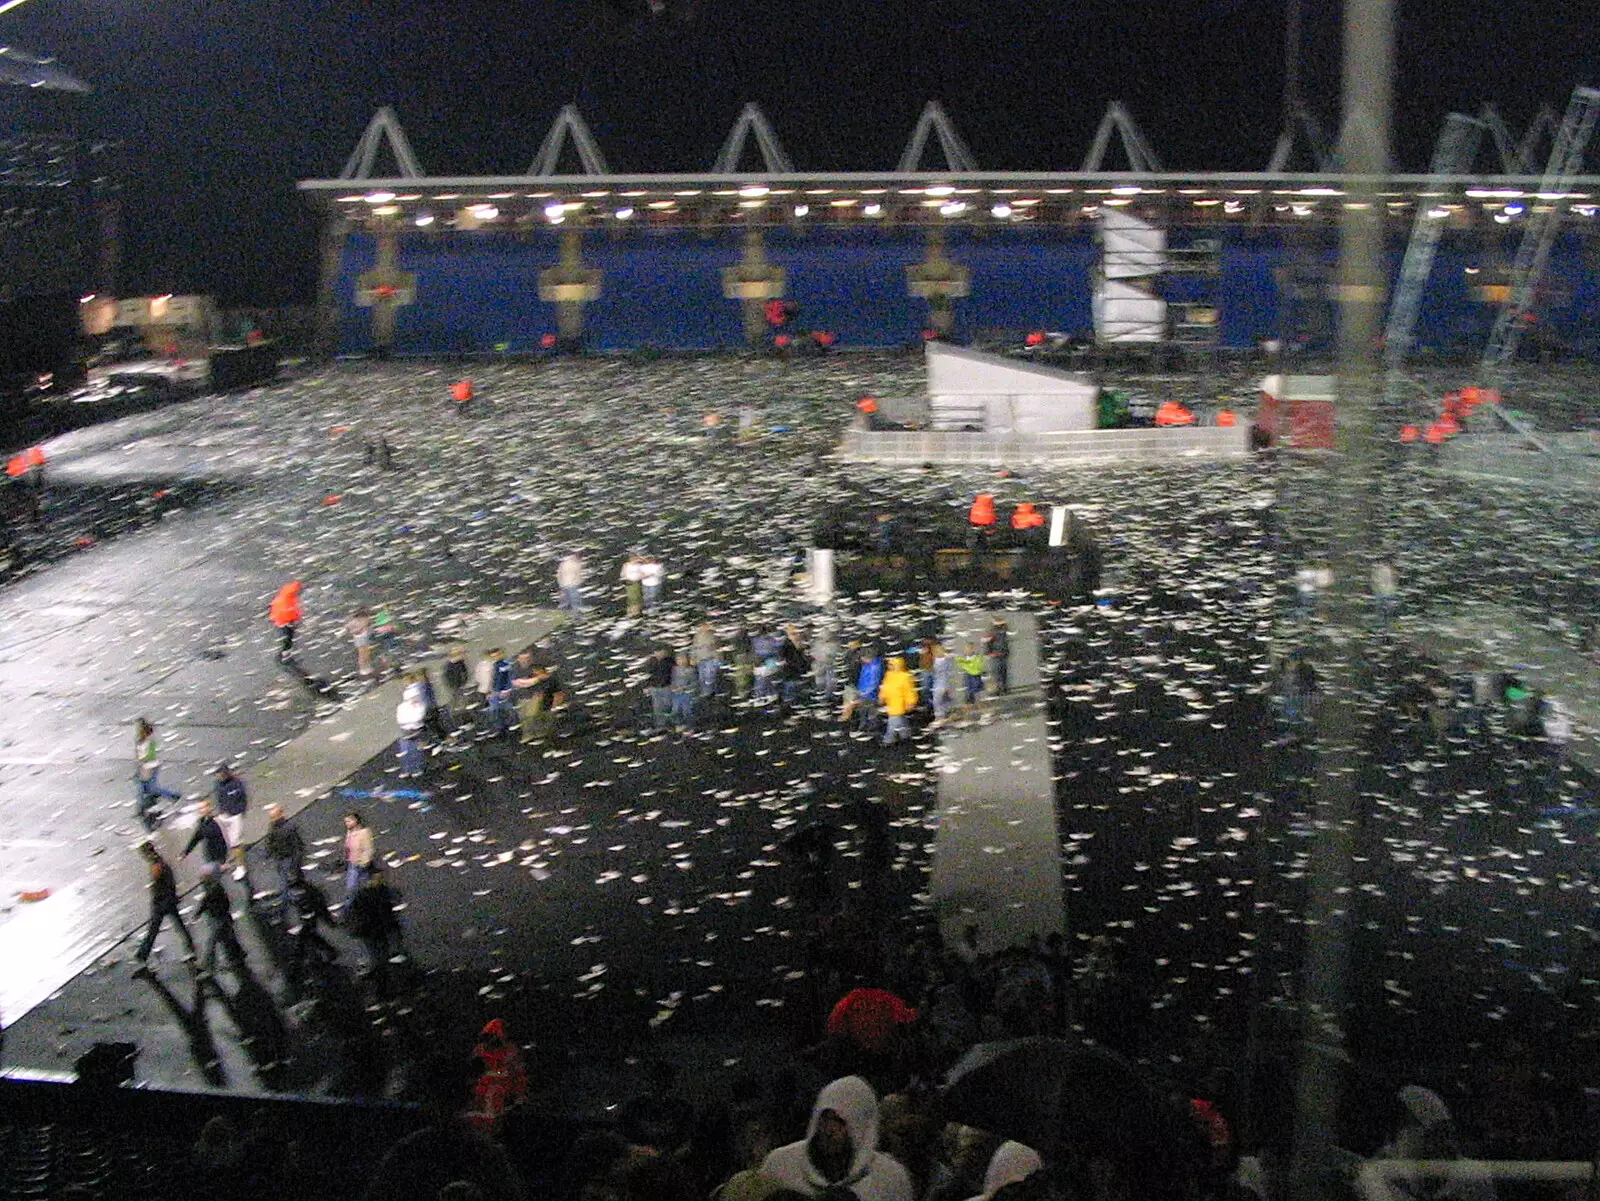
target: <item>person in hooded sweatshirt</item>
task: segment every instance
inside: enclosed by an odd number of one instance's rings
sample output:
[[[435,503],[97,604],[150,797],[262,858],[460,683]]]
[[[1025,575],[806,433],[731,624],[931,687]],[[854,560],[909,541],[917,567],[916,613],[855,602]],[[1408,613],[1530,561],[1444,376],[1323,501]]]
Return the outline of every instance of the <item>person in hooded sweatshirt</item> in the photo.
[[[805,1139],[775,1149],[767,1155],[760,1168],[760,1174],[808,1197],[823,1197],[830,1189],[847,1188],[861,1201],[913,1201],[913,1189],[907,1169],[893,1157],[878,1150],[878,1100],[870,1085],[860,1077],[849,1076],[834,1080],[818,1093]]]
[[[1044,1163],[1038,1153],[1026,1145],[1013,1141],[1007,1141],[1001,1145],[990,1159],[983,1184],[983,1191],[969,1201],[990,1201],[1003,1189],[1012,1184],[1019,1183],[1041,1169]]]

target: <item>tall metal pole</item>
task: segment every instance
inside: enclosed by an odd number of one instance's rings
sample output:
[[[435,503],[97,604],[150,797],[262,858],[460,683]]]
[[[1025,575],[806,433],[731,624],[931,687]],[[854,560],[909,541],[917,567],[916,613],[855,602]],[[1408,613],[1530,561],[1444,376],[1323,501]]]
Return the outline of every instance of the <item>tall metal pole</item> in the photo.
[[[1292,129],[1295,115],[1301,106],[1300,63],[1303,22],[1302,17],[1302,0],[1287,0],[1284,54],[1283,111],[1282,116],[1284,130]]]
[[[1345,0],[1342,157],[1348,177],[1343,203],[1338,293],[1340,318],[1336,478],[1327,500],[1334,505],[1330,554],[1335,576],[1328,609],[1332,650],[1324,675],[1327,685],[1319,722],[1314,841],[1309,864],[1301,1039],[1296,1094],[1296,1123],[1289,1195],[1297,1200],[1337,1196],[1342,1191],[1330,1172],[1345,1058],[1350,921],[1351,850],[1363,732],[1357,702],[1368,657],[1362,650],[1375,469],[1373,417],[1383,390],[1378,346],[1385,297],[1383,180],[1390,168],[1393,56],[1393,0]]]

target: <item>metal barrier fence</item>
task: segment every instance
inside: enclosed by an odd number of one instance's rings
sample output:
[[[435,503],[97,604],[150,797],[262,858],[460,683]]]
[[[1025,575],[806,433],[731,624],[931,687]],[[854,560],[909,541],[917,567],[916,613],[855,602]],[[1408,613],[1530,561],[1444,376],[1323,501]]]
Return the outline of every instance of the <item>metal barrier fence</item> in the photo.
[[[1418,1178],[1442,1178],[1447,1182],[1439,1196],[1472,1196],[1471,1183],[1508,1181],[1569,1186],[1589,1183],[1595,1172],[1595,1164],[1587,1161],[1492,1161],[1463,1159],[1447,1160],[1396,1160],[1374,1159],[1363,1163],[1357,1173],[1356,1192],[1364,1201],[1408,1201],[1416,1195],[1405,1184]]]
[[[925,463],[994,465],[1012,462],[1166,462],[1195,458],[1241,458],[1250,453],[1250,425],[1229,427],[1148,428],[1023,434],[992,434],[922,431],[847,431],[838,452],[847,461],[917,464]]]

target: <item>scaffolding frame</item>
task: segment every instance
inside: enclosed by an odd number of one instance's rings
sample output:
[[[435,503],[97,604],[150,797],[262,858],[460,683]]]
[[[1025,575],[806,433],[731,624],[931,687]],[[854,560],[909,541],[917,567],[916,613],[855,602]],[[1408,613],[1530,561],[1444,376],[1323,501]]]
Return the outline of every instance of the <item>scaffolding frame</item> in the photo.
[[[1114,134],[1119,135],[1129,162],[1129,171],[1136,173],[1158,173],[1162,171],[1158,157],[1124,105],[1115,99],[1109,103],[1081,167],[1081,172],[1087,174],[1099,172]]]

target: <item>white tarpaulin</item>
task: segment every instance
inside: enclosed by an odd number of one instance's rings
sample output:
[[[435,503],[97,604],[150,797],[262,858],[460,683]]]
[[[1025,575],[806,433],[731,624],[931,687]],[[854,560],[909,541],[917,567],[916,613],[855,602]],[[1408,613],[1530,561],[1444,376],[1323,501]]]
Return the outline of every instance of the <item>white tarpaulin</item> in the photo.
[[[1108,279],[1097,283],[1092,302],[1093,319],[1097,340],[1103,343],[1159,342],[1166,338],[1167,303],[1134,285]]]
[[[1103,274],[1110,279],[1138,278],[1160,274],[1166,267],[1166,232],[1118,208],[1102,209],[1099,220],[1102,243]]]
[[[978,429],[992,433],[1034,433],[1095,428],[1099,387],[1084,376],[1020,360],[930,341],[926,346],[931,416],[934,429]]]

